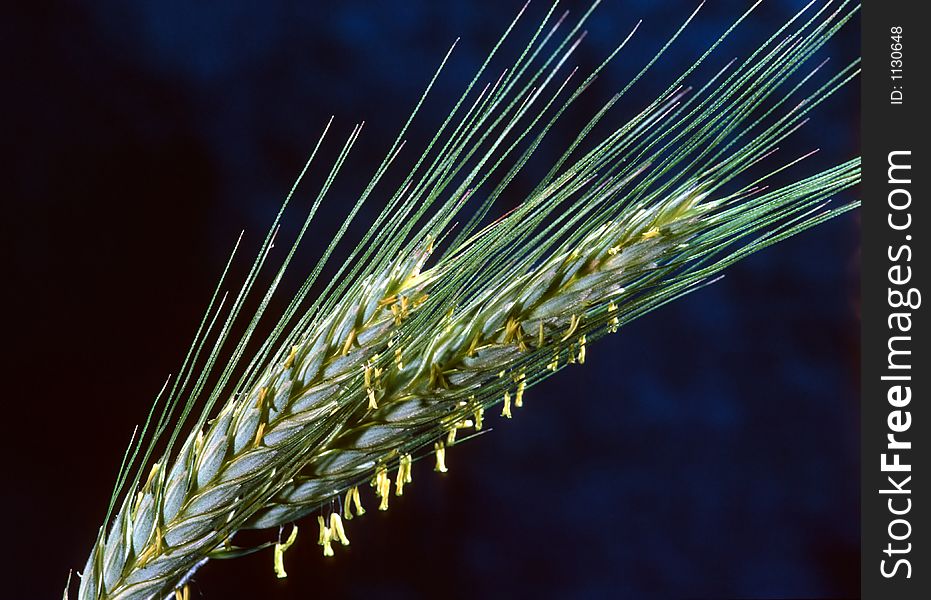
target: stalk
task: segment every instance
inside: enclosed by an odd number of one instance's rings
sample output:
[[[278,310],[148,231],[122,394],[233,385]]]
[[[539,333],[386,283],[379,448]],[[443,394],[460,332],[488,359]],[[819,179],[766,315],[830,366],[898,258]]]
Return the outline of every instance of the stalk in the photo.
[[[384,510],[392,489],[399,496],[411,478],[411,462],[433,451],[436,470],[445,471],[445,453],[460,431],[480,431],[488,409],[501,404],[504,418],[521,406],[526,389],[569,364],[582,364],[593,340],[710,282],[735,261],[858,206],[856,202],[828,210],[829,199],[860,181],[858,158],[770,190],[769,180],[799,160],[772,168],[734,190],[735,182],[765,160],[805,121],[810,111],[857,74],[857,62],[848,65],[783,113],[779,110],[803,84],[786,83],[855,11],[842,2],[834,12],[817,11],[801,23],[803,11],[741,64],[724,70],[692,95],[677,81],[629,122],[611,131],[577,160],[568,160],[624,92],[609,101],[530,195],[517,208],[481,230],[477,216],[447,241],[464,200],[525,143],[523,152],[478,208],[477,215],[486,214],[562,113],[592,81],[588,78],[557,108],[572,74],[549,96],[542,93],[575,48],[576,26],[535,73],[527,68],[553,36],[541,25],[510,73],[484,89],[456,123],[461,99],[405,182],[317,300],[308,304],[304,299],[343,231],[396,155],[393,147],[323,258],[248,365],[241,364],[245,348],[305,230],[361,129],[354,128],[296,241],[211,392],[206,391],[207,380],[271,246],[277,221],[211,349],[205,344],[217,317],[207,317],[148,440],[131,447],[113,498],[128,488],[106,530],[102,527],[83,572],[78,596],[82,600],[159,598],[173,593],[208,559],[232,557],[245,551],[231,545],[237,530],[279,527],[320,509],[320,543],[330,555],[334,541],[348,542],[341,521],[362,514],[359,486],[370,482]],[[194,376],[202,348],[208,352],[202,374]],[[169,430],[172,434],[154,462],[156,445]],[[199,408],[193,427],[181,431]],[[214,412],[213,405],[225,393],[226,401]],[[430,210],[441,194],[448,200]]]

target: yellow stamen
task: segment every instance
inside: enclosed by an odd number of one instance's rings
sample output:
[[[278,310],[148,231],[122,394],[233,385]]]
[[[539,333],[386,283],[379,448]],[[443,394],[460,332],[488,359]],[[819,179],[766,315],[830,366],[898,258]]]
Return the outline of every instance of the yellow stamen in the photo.
[[[580,323],[580,318],[574,314],[570,316],[570,321],[568,329],[565,335],[561,339],[560,341],[565,341],[569,339],[574,333],[578,327]]]
[[[538,336],[537,344],[538,348],[542,348],[544,344],[545,340],[544,329],[543,321],[540,321],[539,325]]]
[[[372,482],[372,486],[375,487],[376,496],[381,499],[379,510],[384,511],[388,509],[388,502],[390,491],[390,480],[388,476],[386,467],[382,466],[378,470],[375,477]]]
[[[411,458],[410,454],[402,454],[399,460],[399,465],[395,483],[396,490],[395,495],[400,497],[403,493],[403,488],[406,483],[412,483],[411,464]]]
[[[345,530],[339,514],[335,511],[331,513],[330,522],[330,527],[331,535],[334,539],[338,539],[343,546],[346,546],[350,544],[349,540],[345,533]]]
[[[474,412],[475,424],[475,428],[477,431],[482,429],[483,424],[483,420],[484,408],[479,406]]]
[[[441,366],[435,363],[432,363],[430,369],[430,385],[433,387],[441,387],[445,389],[449,389],[449,385],[445,377],[444,372]]]
[[[617,316],[616,316],[618,308],[614,302],[610,302],[608,306],[608,312],[612,315],[608,323],[608,330],[610,333],[614,333],[618,330],[619,324],[619,320]]]
[[[358,487],[352,487],[346,493],[343,509],[343,518],[350,521],[353,517],[352,510],[352,503],[354,503],[356,508],[356,516],[362,516],[365,512],[362,506],[360,497]]]
[[[448,469],[445,463],[445,447],[443,443],[438,441],[434,445],[436,460],[434,471],[442,473],[446,473]]]
[[[467,352],[467,356],[474,356],[480,341],[480,334],[476,334],[472,339],[468,348]]]
[[[513,341],[517,342],[520,351],[525,351],[529,349],[523,338],[523,331],[520,322],[513,317],[509,317],[505,325],[505,333],[504,342],[509,343]]]
[[[268,389],[267,387],[262,387],[259,392],[257,400],[255,406],[256,409],[261,409],[264,401],[267,395]]]
[[[584,364],[586,355],[586,335],[581,335],[579,341],[579,347],[578,360],[579,364]]]
[[[449,447],[455,444],[457,430],[458,426],[454,425],[449,431],[447,435],[447,439],[446,443]]]
[[[518,386],[516,391],[514,404],[516,408],[521,408],[523,405],[523,396],[526,385],[526,383],[523,379],[518,382]]]
[[[136,563],[140,566],[146,565],[148,561],[155,552],[153,546],[148,546],[136,557]]]
[[[361,503],[360,493],[357,487],[352,488],[353,496],[353,502],[355,509],[356,515],[360,516],[366,513]]]
[[[504,400],[502,409],[501,416],[509,419],[512,418],[511,407],[511,398],[509,392],[505,391],[503,400]]]
[[[332,546],[333,533],[326,524],[323,516],[319,514],[317,518],[320,531],[317,544],[323,546],[323,554],[326,558],[335,555]]]
[[[342,351],[343,356],[347,355],[350,349],[352,344],[355,340],[356,336],[356,332],[355,328],[351,328],[349,332],[343,346]]]
[[[296,539],[298,531],[298,527],[296,525],[292,525],[292,530],[287,540],[283,543],[279,542],[275,544],[274,551],[274,568],[277,578],[286,578],[287,574],[284,567],[283,560],[284,553],[292,546]]]
[[[287,369],[291,368],[294,362],[296,356],[297,350],[297,346],[292,346],[291,350],[284,364],[284,368]]]
[[[363,366],[364,380],[364,385],[368,399],[368,409],[373,410],[378,409],[377,400],[377,396],[376,392],[381,389],[380,377],[383,372],[381,368],[371,366],[370,364]],[[377,354],[372,357],[373,362],[378,360]]]
[[[647,231],[642,234],[642,239],[645,240],[651,239],[659,236],[660,234],[659,229],[654,226]]]
[[[368,408],[372,410],[377,409],[377,404],[374,390],[372,387],[371,375],[372,371],[371,367],[366,365],[364,368],[365,387],[368,398]]]
[[[351,520],[353,517],[351,510],[351,499],[353,491],[357,488],[352,488],[347,491],[344,498],[343,507],[343,515],[346,520]]]
[[[256,433],[254,441],[254,446],[259,446],[264,435],[266,424],[265,422],[261,422],[258,427]]]
[[[160,467],[160,463],[155,463],[152,467],[145,483],[142,489],[143,491],[147,491],[155,477],[159,471]]]
[[[384,298],[379,301],[378,305],[382,307],[392,305],[397,301],[397,295],[393,295]]]
[[[402,355],[400,347],[395,349],[395,358],[398,370],[403,370],[404,366],[403,364]]]

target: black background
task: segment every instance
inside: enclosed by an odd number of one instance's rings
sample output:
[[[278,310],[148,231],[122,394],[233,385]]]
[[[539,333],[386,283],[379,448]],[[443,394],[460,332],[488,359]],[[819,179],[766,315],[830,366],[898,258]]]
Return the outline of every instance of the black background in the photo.
[[[364,134],[294,270],[304,273],[381,157],[453,38],[463,39],[409,138],[408,161],[438,123],[520,4],[512,2],[147,2],[19,3],[0,25],[7,70],[2,109],[5,146],[4,264],[12,269],[6,280],[4,496],[9,545],[19,572],[7,577],[5,597],[58,597],[69,568],[82,568],[103,513],[122,450],[164,378],[176,368],[239,229],[246,228],[245,249],[253,251],[330,114],[337,115],[327,159],[357,120],[366,119]],[[445,477],[418,465],[412,488],[384,514],[371,511],[348,528],[353,545],[324,561],[310,519],[286,559],[291,578],[275,580],[270,552],[206,567],[193,581],[194,598],[417,597],[834,597],[855,595],[858,581],[858,214],[852,213],[752,258],[732,269],[723,281],[644,318],[591,348],[585,367],[569,369],[530,392],[513,422],[491,418],[495,433],[451,450]],[[593,68],[641,17],[642,28],[515,185],[515,203],[597,105],[623,86],[696,6],[696,2],[618,1],[600,7],[574,64]],[[785,161],[818,146],[822,151],[795,171],[798,176],[858,154],[857,91],[855,83],[819,109],[781,155]],[[707,5],[669,53],[612,114],[616,124],[633,114],[699,55],[739,15],[739,2]],[[743,57],[803,3],[768,1],[690,81],[700,83],[732,57]],[[851,24],[823,52],[830,71],[848,63],[858,52],[858,23]],[[296,199],[297,211],[310,203],[320,178],[312,174]],[[528,36],[547,3],[538,2],[521,30]],[[569,2],[576,17],[586,5]]]

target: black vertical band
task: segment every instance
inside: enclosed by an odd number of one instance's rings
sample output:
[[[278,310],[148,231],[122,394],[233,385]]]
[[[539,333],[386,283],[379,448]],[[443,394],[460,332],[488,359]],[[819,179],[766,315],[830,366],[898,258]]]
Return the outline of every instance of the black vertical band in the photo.
[[[861,559],[862,596],[866,599],[895,599],[928,598],[930,571],[928,522],[928,458],[931,454],[931,415],[927,409],[931,361],[921,349],[928,341],[927,310],[923,307],[929,268],[926,237],[931,236],[931,217],[928,210],[928,113],[931,107],[924,83],[930,63],[928,22],[918,15],[924,3],[902,0],[865,2],[862,18],[862,153],[863,157],[862,212],[862,449],[861,516],[862,536]]]

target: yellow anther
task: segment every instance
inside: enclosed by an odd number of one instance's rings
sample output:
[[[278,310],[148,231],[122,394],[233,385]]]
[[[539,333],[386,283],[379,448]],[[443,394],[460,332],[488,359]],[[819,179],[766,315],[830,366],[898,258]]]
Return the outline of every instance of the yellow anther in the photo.
[[[379,368],[368,365],[363,366],[364,376],[364,385],[368,399],[368,409],[373,410],[378,409],[376,392],[381,389],[381,384],[379,379],[383,371]],[[374,361],[378,359],[378,354],[371,359]]]
[[[482,429],[483,423],[484,407],[479,407],[474,411],[475,424],[475,428],[477,431]]]
[[[395,359],[398,370],[403,370],[404,366],[403,364],[401,348],[399,346],[395,351]]]
[[[397,301],[397,296],[393,295],[384,298],[379,301],[378,305],[382,307],[392,305]]]
[[[322,545],[326,536],[328,529],[325,521],[322,515],[318,515],[317,519],[319,527],[318,541],[318,545]]]
[[[445,374],[441,365],[433,363],[430,368],[430,385],[433,387],[441,387],[445,389],[449,389],[449,384],[446,379]]]
[[[348,490],[344,499],[343,516],[346,520],[351,520],[353,517],[351,507],[353,503],[355,506],[355,512],[357,516],[364,515],[365,511],[361,504],[361,499],[358,487],[353,487]]]
[[[472,339],[466,353],[469,356],[474,356],[476,350],[480,342],[480,334],[476,334]]]
[[[344,499],[343,506],[343,515],[346,520],[351,520],[353,517],[351,510],[351,499],[353,491],[357,488],[352,488],[346,492]]]
[[[296,525],[292,525],[292,530],[287,540],[283,543],[279,542],[275,544],[274,551],[274,568],[277,578],[286,578],[287,574],[284,567],[283,560],[284,553],[292,546],[296,539],[298,531],[298,527]]]
[[[608,332],[613,333],[617,331],[619,326],[619,320],[617,316],[616,316],[618,308],[614,302],[610,302],[608,306],[608,311],[610,315],[612,315],[608,322]]]
[[[378,470],[375,477],[372,482],[372,485],[375,489],[376,496],[381,499],[379,510],[384,511],[388,509],[388,501],[390,493],[390,480],[388,476],[386,467],[382,466]]]
[[[350,349],[352,344],[355,340],[356,336],[356,332],[355,328],[352,328],[347,335],[346,339],[342,348],[342,354],[343,356],[347,355]]]
[[[357,487],[352,488],[353,494],[353,502],[355,509],[356,515],[360,516],[366,513],[361,503],[361,498],[360,493]]]
[[[586,335],[581,335],[579,341],[579,345],[578,360],[579,364],[584,364],[586,355]]]
[[[399,460],[399,465],[395,483],[395,495],[400,497],[403,493],[403,488],[406,483],[412,483],[411,458],[410,454],[402,454]]]
[[[580,323],[580,317],[574,314],[570,316],[570,321],[568,329],[565,335],[562,337],[560,341],[566,341],[574,334]]]
[[[152,482],[160,469],[160,463],[156,462],[152,467],[145,483],[142,489],[144,491],[148,490]]]
[[[317,519],[320,531],[318,539],[318,545],[323,546],[323,555],[327,557],[333,556],[334,552],[332,547],[333,533],[326,523],[322,515],[318,515]]]
[[[449,447],[455,444],[457,428],[455,424],[449,431],[447,435],[447,439],[446,443]]]
[[[509,343],[513,341],[517,342],[519,350],[524,351],[529,350],[523,338],[523,331],[520,322],[513,317],[509,317],[505,325],[505,331],[504,342]]]
[[[175,591],[175,600],[190,600],[190,589],[188,584],[185,584],[183,588],[177,589]]]
[[[511,407],[511,399],[509,391],[505,391],[503,401],[503,406],[501,416],[509,419],[512,418]]]
[[[543,321],[540,321],[539,324],[537,344],[537,348],[542,348],[545,342],[544,327]]]
[[[289,354],[286,360],[283,365],[285,369],[291,368],[293,364],[296,357],[297,350],[298,346],[292,346]]]
[[[645,240],[651,239],[659,236],[660,234],[659,229],[654,226],[647,231],[642,234],[642,239]]]
[[[155,552],[153,546],[147,546],[136,558],[136,563],[140,566],[146,565],[148,561]]]
[[[260,445],[265,432],[266,424],[265,422],[261,422],[258,427],[256,433],[254,441],[255,447]]]
[[[558,351],[553,354],[553,359],[547,366],[548,369],[555,372],[558,368],[559,364],[559,356]]]
[[[513,317],[508,317],[508,318],[505,324],[505,343],[511,341],[516,334],[516,329],[518,329],[519,325],[518,321]]]
[[[261,409],[264,401],[267,395],[268,389],[267,387],[262,387],[259,392],[257,400],[255,406],[256,409]]]
[[[445,463],[445,458],[446,450],[444,444],[438,440],[434,445],[436,460],[434,471],[442,473],[446,473],[448,469]]]
[[[514,403],[515,407],[520,408],[523,406],[523,396],[526,385],[526,383],[522,378],[518,383]]]
[[[330,525],[331,537],[338,540],[344,547],[350,544],[348,537],[346,536],[343,524],[339,514],[335,511],[331,513],[330,520]]]

